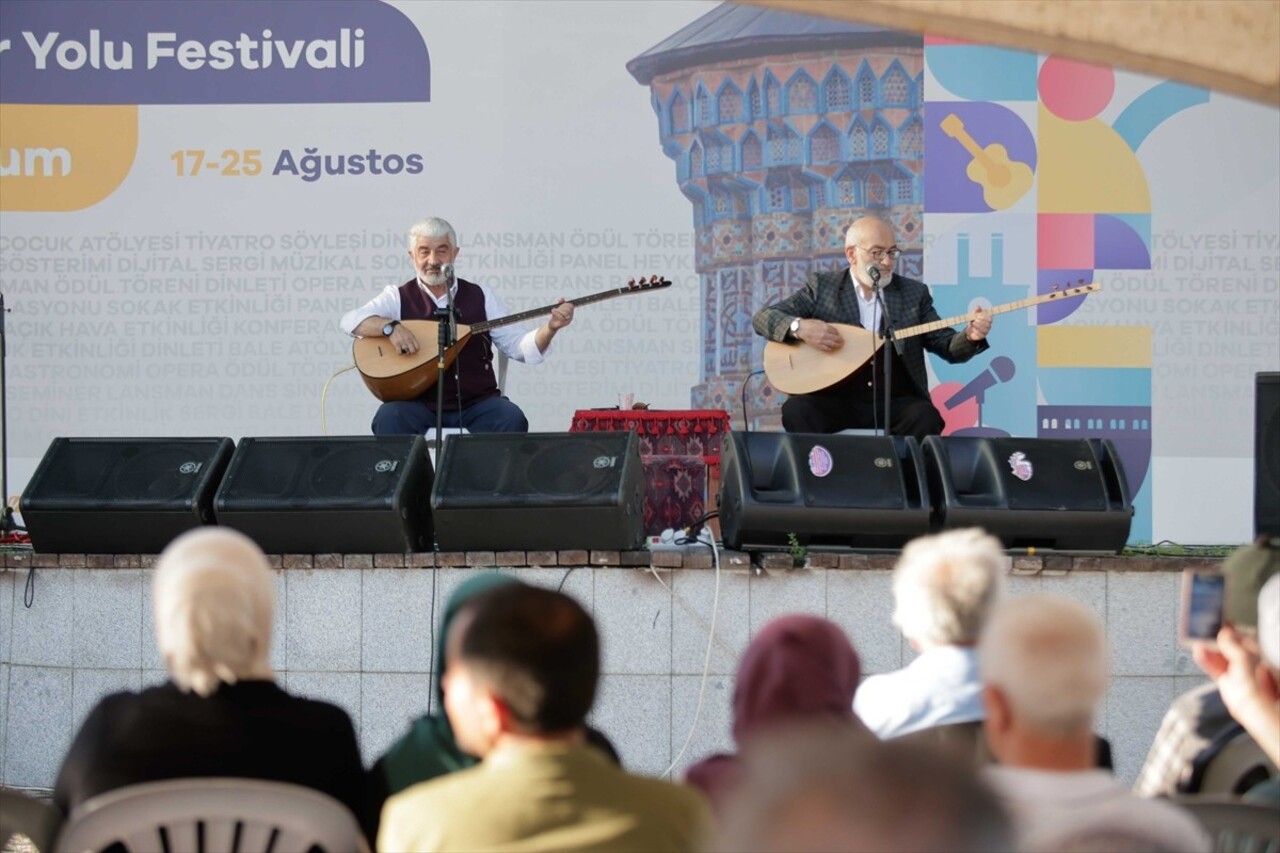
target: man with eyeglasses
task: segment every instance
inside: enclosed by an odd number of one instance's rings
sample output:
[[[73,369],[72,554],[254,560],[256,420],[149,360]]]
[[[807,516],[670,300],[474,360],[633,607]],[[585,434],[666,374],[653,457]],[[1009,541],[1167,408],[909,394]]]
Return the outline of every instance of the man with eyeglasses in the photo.
[[[801,342],[823,353],[833,353],[845,344],[834,323],[855,325],[884,336],[883,312],[875,294],[872,267],[877,271],[883,300],[895,329],[940,320],[926,284],[892,273],[899,254],[891,224],[870,216],[856,220],[845,233],[845,254],[850,266],[846,270],[813,273],[803,288],[782,301],[757,311],[752,323],[757,333],[777,342]],[[941,433],[945,422],[929,398],[924,349],[952,363],[961,363],[987,349],[992,316],[983,313],[959,331],[947,328],[903,339],[901,357],[889,343],[877,351],[874,357],[848,377],[818,392],[791,395],[782,407],[783,428],[788,432],[833,433],[845,429],[880,429],[884,418],[883,357],[893,358],[889,434],[922,437]]]

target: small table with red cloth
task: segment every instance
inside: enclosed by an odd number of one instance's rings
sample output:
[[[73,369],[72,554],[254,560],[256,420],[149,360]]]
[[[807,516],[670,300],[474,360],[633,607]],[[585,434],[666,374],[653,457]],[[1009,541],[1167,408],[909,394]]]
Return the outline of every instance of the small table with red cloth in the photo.
[[[571,432],[610,431],[633,430],[637,432],[645,478],[644,531],[648,534],[656,534],[667,528],[682,528],[690,525],[706,514],[708,503],[714,503],[718,482],[721,441],[731,428],[728,412],[716,410],[695,410],[681,411],[604,409],[575,411]]]

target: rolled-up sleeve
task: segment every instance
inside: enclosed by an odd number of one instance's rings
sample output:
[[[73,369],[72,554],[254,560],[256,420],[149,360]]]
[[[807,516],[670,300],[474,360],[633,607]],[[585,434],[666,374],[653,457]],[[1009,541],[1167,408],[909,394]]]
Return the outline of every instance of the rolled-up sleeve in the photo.
[[[363,305],[345,313],[340,320],[340,326],[344,333],[356,337],[354,330],[362,321],[372,316],[380,316],[392,320],[401,320],[399,288],[394,286],[388,286],[375,297]]]
[[[494,346],[511,359],[529,364],[540,364],[545,358],[546,354],[538,349],[536,342],[536,330],[525,331],[514,324],[492,328],[489,333]],[[490,319],[499,319],[506,316],[510,313],[501,297],[488,286],[480,285],[485,298],[485,307],[486,317]]]

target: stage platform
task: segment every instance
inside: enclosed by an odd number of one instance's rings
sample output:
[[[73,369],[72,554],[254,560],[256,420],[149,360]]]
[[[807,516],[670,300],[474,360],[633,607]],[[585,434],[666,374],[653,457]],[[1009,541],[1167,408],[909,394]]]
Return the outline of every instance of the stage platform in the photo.
[[[278,600],[272,659],[279,682],[290,691],[335,702],[352,714],[366,762],[372,762],[429,703],[434,655],[434,628],[452,589],[475,572],[497,570],[574,595],[593,613],[602,636],[604,674],[591,721],[613,739],[629,769],[657,776],[674,764],[676,773],[709,753],[729,749],[733,676],[748,639],[771,619],[792,612],[821,613],[844,627],[860,654],[865,675],[901,668],[916,654],[890,622],[893,554],[809,553],[804,567],[794,568],[788,552],[723,553],[718,575],[705,545],[652,551],[549,551],[381,554],[272,554]],[[84,716],[103,694],[159,683],[167,677],[154,643],[150,580],[156,556],[6,553],[0,571],[0,731],[4,785],[51,788],[63,755]],[[1111,686],[1098,714],[1097,730],[1112,740],[1120,780],[1133,782],[1167,705],[1204,678],[1176,638],[1180,570],[1218,564],[1221,558],[1042,555],[1009,557],[1009,587],[1014,594],[1041,592],[1071,596],[1091,606],[1104,622],[1111,646]],[[681,754],[701,698],[701,709],[690,747]],[[712,622],[715,626],[705,684],[703,674]]]

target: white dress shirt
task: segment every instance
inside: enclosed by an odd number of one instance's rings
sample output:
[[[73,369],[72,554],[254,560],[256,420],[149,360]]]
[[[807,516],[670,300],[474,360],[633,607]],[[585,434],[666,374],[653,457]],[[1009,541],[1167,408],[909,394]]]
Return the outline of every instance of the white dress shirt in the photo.
[[[511,359],[529,364],[538,364],[544,360],[545,353],[539,350],[536,343],[536,330],[525,331],[514,325],[491,328],[488,333],[495,347]],[[394,320],[402,320],[399,287],[389,285],[367,303],[344,314],[339,324],[346,334],[355,336],[355,328],[368,317],[379,316]],[[510,313],[502,299],[490,288],[482,284],[478,284],[484,296],[485,315],[489,320],[500,319]],[[446,307],[447,297],[443,296],[437,299],[419,280],[418,285],[429,299],[438,307]],[[457,286],[456,281],[452,286],[455,297]]]

